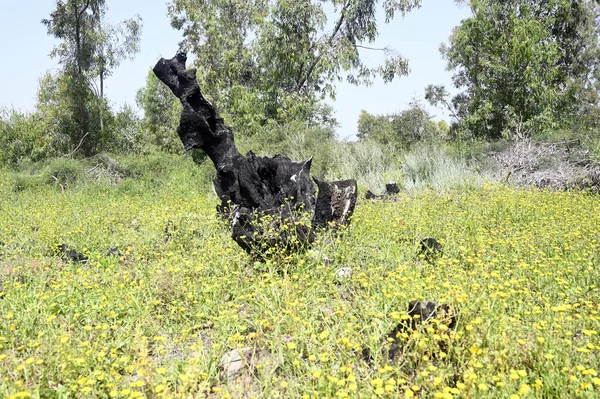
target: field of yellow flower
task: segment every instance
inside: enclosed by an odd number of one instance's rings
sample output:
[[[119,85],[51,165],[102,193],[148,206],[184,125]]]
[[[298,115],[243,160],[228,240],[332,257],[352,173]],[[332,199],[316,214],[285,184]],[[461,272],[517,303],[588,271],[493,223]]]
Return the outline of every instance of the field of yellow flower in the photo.
[[[214,213],[216,199],[190,187],[138,187],[135,183],[114,187],[88,186],[64,190],[50,187],[14,192],[6,182],[0,186],[0,398],[190,398],[201,397],[324,398],[328,397],[393,398],[545,398],[600,397],[600,270],[600,197],[583,194],[559,193],[491,186],[441,193],[426,191],[411,197],[401,195],[396,202],[359,202],[350,229],[339,236],[323,235],[311,251],[257,264],[236,245]],[[402,334],[400,355],[391,363],[382,354],[386,334],[404,318],[409,300],[447,302],[457,313],[457,327],[450,331],[444,324],[426,323],[416,332]],[[225,380],[220,365],[221,357],[236,348],[252,348],[268,353],[269,362],[258,365],[245,382]],[[419,239],[435,236],[444,246],[444,256],[433,265],[416,256]],[[56,247],[63,242],[87,256],[88,263],[72,263],[56,255]],[[342,266],[352,269],[344,278],[335,274]],[[372,362],[366,362],[361,354],[366,347],[372,355]],[[118,256],[107,256],[110,247],[118,248]]]

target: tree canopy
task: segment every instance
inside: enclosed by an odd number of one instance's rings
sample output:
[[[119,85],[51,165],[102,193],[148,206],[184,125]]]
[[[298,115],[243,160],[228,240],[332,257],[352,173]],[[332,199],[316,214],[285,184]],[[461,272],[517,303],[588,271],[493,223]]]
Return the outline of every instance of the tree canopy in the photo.
[[[173,27],[182,30],[185,39],[183,45],[195,55],[202,90],[224,115],[236,115],[231,120],[237,130],[250,134],[270,122],[284,122],[297,119],[328,124],[332,121],[330,108],[324,105],[322,99],[335,96],[335,83],[344,79],[354,84],[368,84],[377,75],[387,82],[408,72],[408,61],[390,48],[375,49],[369,46],[379,36],[377,14],[379,2],[375,0],[209,0],[200,2],[192,0],[172,0],[168,7]],[[398,13],[403,14],[420,5],[421,0],[384,0],[381,6],[386,24]],[[382,65],[369,66],[360,54],[364,51],[383,51],[388,56]]]
[[[413,100],[406,109],[392,114],[372,115],[362,109],[358,122],[358,130],[357,135],[360,140],[374,140],[387,146],[398,148],[408,148],[420,141],[433,141],[444,137],[447,133],[447,127],[446,122],[442,121],[438,122],[434,121],[432,117],[418,101]]]
[[[63,68],[55,78],[56,82],[50,82],[51,77],[47,75],[42,83],[38,106],[45,108],[55,116],[63,117],[61,134],[66,136],[68,144],[72,147],[77,145],[87,155],[93,154],[101,143],[107,140],[104,126],[106,103],[104,96],[104,79],[112,73],[122,60],[133,57],[138,50],[141,31],[141,18],[138,16],[114,25],[105,24],[105,17],[107,9],[105,0],[57,0],[55,8],[48,19],[43,19],[42,23],[47,27],[48,34],[60,40],[50,55],[58,59]],[[49,102],[55,105],[52,110],[47,107]]]
[[[471,134],[496,138],[503,135],[524,134],[534,131],[538,132],[568,126],[597,88],[600,61],[599,30],[599,7],[597,1],[547,0],[470,0],[471,17],[464,19],[451,35],[448,45],[443,45],[441,50],[448,63],[448,69],[454,71],[453,84],[463,91],[450,102],[443,87],[428,87],[427,96],[433,103],[445,103],[460,120],[462,127],[467,129]]]

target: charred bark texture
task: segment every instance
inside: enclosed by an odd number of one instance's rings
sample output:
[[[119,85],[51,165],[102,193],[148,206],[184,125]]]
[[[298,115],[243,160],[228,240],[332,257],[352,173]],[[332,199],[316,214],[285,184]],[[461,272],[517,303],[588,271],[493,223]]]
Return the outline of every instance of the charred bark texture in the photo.
[[[357,189],[356,180],[326,182],[315,178],[319,191],[318,197],[310,176],[311,159],[299,163],[284,156],[260,157],[250,152],[244,157],[236,148],[232,131],[218,114],[214,106],[204,98],[196,80],[196,69],[185,70],[186,54],[181,52],[171,59],[161,58],[153,69],[156,76],[171,89],[180,100],[183,107],[177,132],[186,150],[200,149],[206,153],[216,167],[216,176],[213,182],[221,203],[216,210],[232,221],[232,237],[246,252],[259,254],[268,249],[286,248],[296,249],[310,244],[314,239],[314,231],[331,225],[344,225],[348,223],[356,204]],[[302,217],[308,215],[312,216],[312,220],[305,224]]]

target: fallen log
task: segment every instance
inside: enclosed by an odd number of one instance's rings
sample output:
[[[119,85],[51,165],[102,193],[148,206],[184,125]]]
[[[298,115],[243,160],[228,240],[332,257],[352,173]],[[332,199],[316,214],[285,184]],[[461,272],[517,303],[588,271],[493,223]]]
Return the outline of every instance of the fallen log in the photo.
[[[295,250],[308,245],[314,241],[316,230],[348,224],[356,203],[357,185],[355,179],[330,182],[314,179],[319,191],[318,196],[310,176],[311,159],[299,162],[293,161],[282,155],[271,157],[260,157],[250,152],[244,157],[235,146],[233,132],[218,114],[214,106],[203,96],[196,80],[196,69],[185,70],[186,54],[180,51],[171,59],[160,59],[153,70],[158,79],[165,83],[180,100],[183,107],[177,132],[186,150],[203,150],[217,168],[213,184],[221,201],[216,210],[231,221],[232,237],[243,249],[252,254],[262,254],[285,248]],[[309,215],[309,222],[304,221]]]

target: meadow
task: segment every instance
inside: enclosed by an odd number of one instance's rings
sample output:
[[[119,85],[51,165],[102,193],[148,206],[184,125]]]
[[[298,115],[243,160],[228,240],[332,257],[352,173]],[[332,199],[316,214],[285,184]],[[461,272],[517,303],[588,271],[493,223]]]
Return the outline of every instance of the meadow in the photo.
[[[230,239],[228,230],[215,214],[216,197],[191,174],[181,174],[169,179],[125,179],[114,185],[17,187],[7,177],[0,182],[0,398],[227,398],[231,397],[290,398],[533,398],[600,397],[599,281],[600,243],[600,197],[583,193],[542,191],[490,184],[442,191],[423,190],[388,201],[369,202],[361,198],[349,228],[341,234],[325,233],[309,252],[274,258],[266,263],[255,262]],[[455,330],[434,321],[402,336],[401,352],[392,363],[381,352],[387,333],[405,318],[410,300],[428,300],[449,304],[458,316]],[[251,376],[236,381],[224,380],[219,364],[223,355],[237,348],[253,348],[267,354]],[[430,264],[417,256],[418,241],[433,236],[444,245],[444,257]],[[72,263],[58,255],[55,248],[64,242],[90,259],[85,263]],[[366,347],[373,356],[372,363],[365,361],[361,353]],[[341,267],[352,268],[344,277],[336,273]],[[106,254],[111,247],[119,248],[117,257]],[[176,227],[165,233],[169,221]]]

